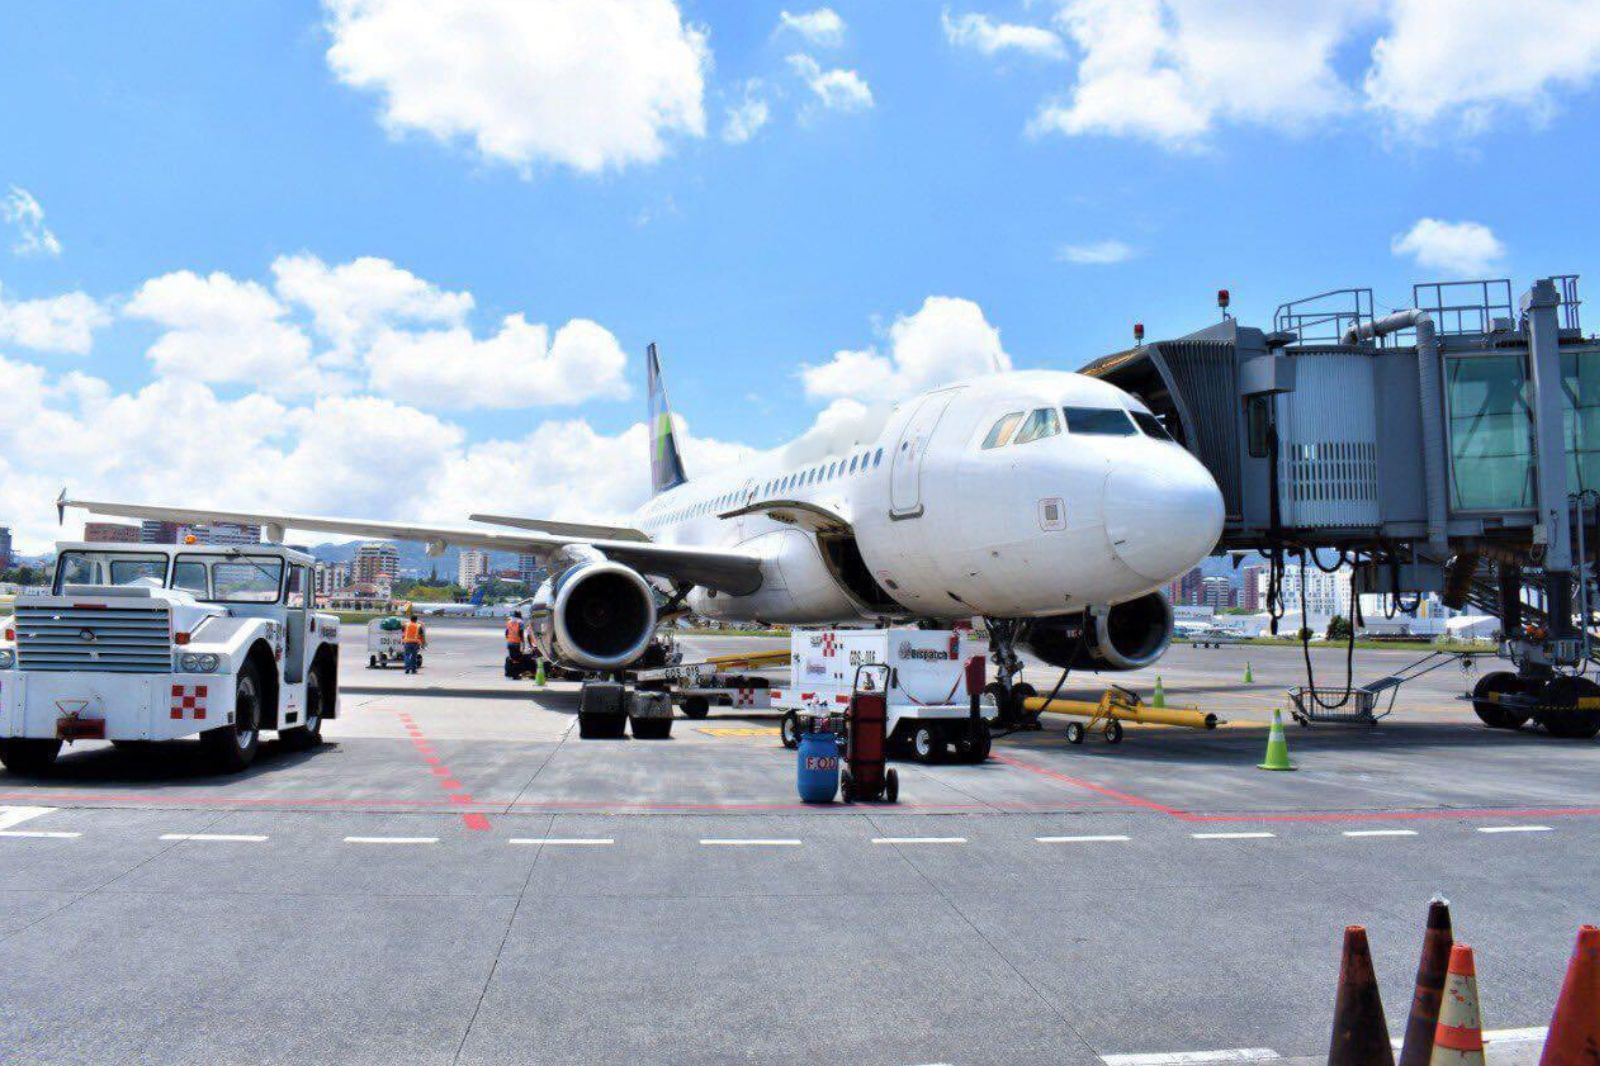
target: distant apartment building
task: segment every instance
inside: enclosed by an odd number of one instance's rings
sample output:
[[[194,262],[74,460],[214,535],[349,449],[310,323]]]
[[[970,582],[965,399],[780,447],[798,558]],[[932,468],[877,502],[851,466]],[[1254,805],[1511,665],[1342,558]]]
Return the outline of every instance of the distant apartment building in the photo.
[[[1241,584],[1238,595],[1237,606],[1252,612],[1260,611],[1264,602],[1262,591],[1262,576],[1265,572],[1265,568],[1258,565],[1252,565],[1241,568]]]
[[[97,522],[88,522],[84,528],[84,541],[94,543],[140,543],[141,530],[139,526],[119,523]]]
[[[352,570],[353,584],[368,585],[385,589],[391,588],[399,572],[400,555],[398,547],[393,543],[382,541],[363,542],[357,549]]]
[[[1199,604],[1218,610],[1225,609],[1233,606],[1233,591],[1231,580],[1226,576],[1205,577],[1201,584]]]
[[[319,597],[327,598],[351,586],[352,564],[348,562],[328,562],[318,561],[314,567],[315,592]]]
[[[1204,579],[1201,569],[1196,567],[1169,585],[1168,592],[1170,601],[1176,605],[1191,606],[1201,605]]]
[[[1302,613],[1302,570],[1304,579],[1305,614],[1309,615],[1314,629],[1319,621],[1325,621],[1335,615],[1349,616],[1350,612],[1351,572],[1350,568],[1341,568],[1331,573],[1325,572],[1315,566],[1289,565],[1284,566],[1280,594],[1286,618],[1297,619]],[[1264,569],[1256,576],[1259,602],[1266,604],[1269,575]]]
[[[0,569],[10,569],[13,564],[13,541],[10,527],[0,526]]]
[[[256,545],[261,543],[261,527],[257,525],[250,525],[225,522],[215,522],[199,525],[180,525],[177,529],[177,542],[184,543],[189,536],[193,536],[196,544],[219,545]]]
[[[490,558],[487,552],[474,549],[463,549],[459,557],[457,584],[463,588],[471,590],[481,581],[490,575]]]

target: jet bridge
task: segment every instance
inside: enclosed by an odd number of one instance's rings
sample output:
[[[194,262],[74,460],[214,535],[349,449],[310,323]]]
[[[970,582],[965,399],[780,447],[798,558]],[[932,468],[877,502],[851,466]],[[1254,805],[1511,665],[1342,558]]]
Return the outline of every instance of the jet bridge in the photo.
[[[1176,339],[1154,341],[1103,357],[1082,369],[1139,396],[1211,471],[1223,492],[1228,517],[1219,549],[1262,551],[1281,577],[1284,555],[1336,551],[1355,568],[1354,590],[1403,597],[1439,591],[1449,606],[1472,605],[1502,619],[1503,652],[1516,662],[1516,673],[1490,674],[1476,707],[1489,724],[1516,725],[1535,718],[1553,732],[1600,733],[1600,687],[1581,674],[1593,655],[1591,607],[1600,483],[1600,338],[1582,334],[1576,275],[1540,278],[1514,303],[1509,279],[1415,285],[1411,309],[1379,315],[1371,288],[1341,289],[1279,305],[1270,329],[1245,325],[1227,315],[1217,324]],[[1282,613],[1276,583],[1269,610]]]

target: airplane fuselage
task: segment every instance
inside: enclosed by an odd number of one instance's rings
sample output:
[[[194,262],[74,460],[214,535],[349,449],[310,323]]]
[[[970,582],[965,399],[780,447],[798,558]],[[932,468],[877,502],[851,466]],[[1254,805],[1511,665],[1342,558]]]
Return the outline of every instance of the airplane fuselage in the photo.
[[[830,440],[805,439],[732,470],[695,479],[655,497],[634,516],[637,525],[657,543],[735,548],[763,559],[762,588],[743,597],[697,589],[688,600],[694,611],[712,618],[810,624],[889,616],[948,619],[974,616],[1045,617],[1126,602],[1162,586],[1209,554],[1222,528],[1223,505],[1215,482],[1199,461],[1164,435],[1143,404],[1103,381],[1065,372],[1023,371],[992,375],[920,394]]]

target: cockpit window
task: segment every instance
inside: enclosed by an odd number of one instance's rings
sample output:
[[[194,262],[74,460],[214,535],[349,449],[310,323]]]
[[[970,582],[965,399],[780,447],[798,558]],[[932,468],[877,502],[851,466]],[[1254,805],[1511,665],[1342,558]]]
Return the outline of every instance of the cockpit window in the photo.
[[[1136,435],[1137,431],[1124,410],[1116,408],[1107,409],[1102,408],[1066,407],[1064,411],[1069,431],[1074,434],[1124,436]]]
[[[1131,416],[1136,424],[1147,436],[1166,441],[1174,440],[1158,419],[1148,412],[1132,411]]]
[[[1020,445],[1047,437],[1058,435],[1061,431],[1060,419],[1053,408],[1040,408],[1031,412],[1016,434],[1015,443]]]
[[[1014,412],[1002,416],[993,427],[983,442],[982,449],[992,449],[1004,446],[1010,442],[1012,436],[1023,417],[1023,412]]]

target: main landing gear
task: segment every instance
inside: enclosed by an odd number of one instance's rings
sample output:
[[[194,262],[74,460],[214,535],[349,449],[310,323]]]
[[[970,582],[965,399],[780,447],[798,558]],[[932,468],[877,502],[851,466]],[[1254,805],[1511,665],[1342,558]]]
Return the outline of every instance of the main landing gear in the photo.
[[[996,680],[985,686],[983,693],[994,700],[1000,727],[1008,729],[1039,729],[1038,714],[1025,710],[1024,701],[1037,695],[1036,689],[1028,683],[1017,680],[1023,670],[1023,664],[1016,651],[1016,644],[1021,635],[1024,623],[1011,619],[984,619],[989,635],[990,657],[996,668]]]

